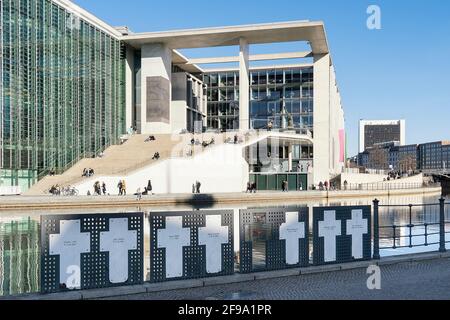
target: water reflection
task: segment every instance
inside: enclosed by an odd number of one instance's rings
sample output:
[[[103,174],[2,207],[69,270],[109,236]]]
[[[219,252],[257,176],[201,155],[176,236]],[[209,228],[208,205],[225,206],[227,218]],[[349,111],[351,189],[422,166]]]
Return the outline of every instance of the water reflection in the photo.
[[[178,211],[199,209],[188,205],[180,205],[169,208],[165,207],[143,207],[136,205],[125,209],[121,208],[96,209],[90,210],[83,209],[73,210],[37,210],[29,212],[19,211],[1,211],[0,218],[0,295],[14,295],[39,291],[40,267],[40,236],[39,223],[41,215],[54,214],[63,214],[143,212],[147,214],[151,211]],[[341,200],[303,201],[252,203],[244,205],[215,205],[207,209],[235,209],[235,238],[236,250],[238,250],[239,238],[238,214],[240,209],[275,207],[308,206],[312,218],[312,207],[317,206],[362,205],[372,205],[373,198],[350,198]],[[395,242],[397,246],[406,246],[407,248],[382,250],[381,255],[385,256],[416,252],[433,251],[438,250],[438,245],[432,244],[439,241],[439,235],[432,234],[439,231],[439,226],[430,225],[428,228],[430,235],[427,239],[429,247],[408,248],[410,241],[408,228],[397,230]],[[388,207],[380,210],[380,226],[401,225],[406,225],[410,223],[409,208]],[[434,203],[438,203],[439,195],[431,196],[417,196],[384,197],[379,199],[381,205],[396,205]],[[413,224],[434,223],[439,220],[439,211],[437,206],[428,206],[424,208],[415,207],[412,209],[411,220]],[[145,253],[145,280],[149,281],[150,248],[149,244],[150,240],[149,224],[145,223],[145,230]],[[394,233],[392,229],[386,228],[380,234],[388,239],[382,240],[381,246],[389,247],[393,245]],[[413,245],[425,243],[425,237],[413,237]],[[423,233],[422,227],[413,228],[413,235]],[[450,222],[450,206],[446,206],[446,219]],[[261,252],[265,251],[264,247],[260,247]],[[450,224],[447,229],[450,233]],[[260,259],[265,259],[263,254]],[[447,240],[450,242],[450,234]],[[398,236],[406,236],[399,239]],[[446,199],[450,202],[450,198]]]
[[[39,267],[40,257],[39,234],[39,223],[28,217],[17,219],[1,218],[0,223],[0,295],[14,295],[22,293],[37,292],[39,289],[39,282],[40,276]]]

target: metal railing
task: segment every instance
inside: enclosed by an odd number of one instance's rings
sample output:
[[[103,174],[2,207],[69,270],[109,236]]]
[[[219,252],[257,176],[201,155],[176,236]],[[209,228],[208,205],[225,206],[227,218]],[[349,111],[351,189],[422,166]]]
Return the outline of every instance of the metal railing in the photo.
[[[405,248],[429,247],[435,245],[439,245],[439,252],[446,252],[446,243],[450,243],[450,241],[446,241],[446,236],[450,231],[446,231],[446,226],[450,224],[450,220],[446,220],[450,215],[450,203],[445,203],[445,199],[441,198],[438,203],[422,204],[396,205],[380,205],[379,200],[375,199],[373,203],[374,250],[373,255],[373,259],[380,259],[380,250],[393,250]],[[393,220],[390,224],[384,222],[380,225],[380,212],[382,211],[384,220]]]
[[[341,191],[387,191],[396,190],[415,189],[441,187],[440,183],[424,183],[420,182],[414,183],[408,183],[386,182],[382,182],[378,183],[369,183],[353,184],[349,184],[341,186]]]

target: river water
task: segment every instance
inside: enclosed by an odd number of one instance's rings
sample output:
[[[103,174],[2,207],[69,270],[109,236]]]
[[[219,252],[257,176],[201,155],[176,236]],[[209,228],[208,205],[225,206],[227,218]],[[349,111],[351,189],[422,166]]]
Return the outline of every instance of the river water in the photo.
[[[183,211],[199,209],[185,206],[169,207],[156,207],[148,208],[135,206],[129,208],[93,210],[54,210],[16,211],[0,211],[0,295],[15,295],[25,293],[39,292],[40,288],[40,216],[50,214],[77,214],[139,212]],[[435,205],[420,207],[413,207],[410,221],[409,207],[394,207],[398,205],[419,204],[437,204],[441,195],[429,196],[415,195],[380,198],[380,205],[388,205],[393,207],[380,207],[380,226],[402,225],[427,223],[432,224],[439,221],[439,207]],[[393,237],[394,233],[392,228],[380,228],[380,234],[382,238],[380,242],[382,257],[420,252],[437,251],[440,246],[433,244],[428,246],[409,248],[409,244],[418,245],[424,244],[426,239],[430,244],[439,242],[439,235],[431,235],[426,238],[421,236],[409,238],[409,234],[420,235],[425,231],[423,227],[416,227],[409,233],[409,228],[397,229],[396,235],[402,237],[396,239],[395,245],[402,248],[391,249],[394,245]],[[312,201],[263,203],[263,205],[243,205],[229,206],[217,205],[202,209],[233,209],[235,213],[235,250],[238,251],[239,237],[239,209],[303,206],[310,207],[310,217],[314,206],[322,206],[372,205],[373,198],[348,199],[327,201]],[[150,240],[149,223],[145,223],[145,270],[145,280],[148,281],[150,254]],[[439,231],[439,226],[432,225],[427,228],[428,235]],[[450,222],[450,204],[446,208],[446,219]],[[450,232],[450,223],[446,230]],[[446,239],[450,242],[450,233]],[[450,203],[450,198],[448,196],[446,201]]]

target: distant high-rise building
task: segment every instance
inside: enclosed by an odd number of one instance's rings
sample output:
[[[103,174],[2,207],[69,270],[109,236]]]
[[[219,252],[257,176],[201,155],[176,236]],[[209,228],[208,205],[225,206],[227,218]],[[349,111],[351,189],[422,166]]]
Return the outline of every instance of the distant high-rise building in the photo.
[[[360,120],[359,152],[364,152],[368,148],[378,145],[391,142],[398,142],[399,145],[405,145],[406,139],[405,120]]]

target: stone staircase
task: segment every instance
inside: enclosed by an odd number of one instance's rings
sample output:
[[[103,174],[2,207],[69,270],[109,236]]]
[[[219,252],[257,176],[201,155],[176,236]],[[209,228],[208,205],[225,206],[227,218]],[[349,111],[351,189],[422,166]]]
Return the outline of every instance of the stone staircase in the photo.
[[[130,137],[124,144],[112,146],[105,151],[102,158],[82,159],[61,175],[51,176],[45,177],[26,192],[25,195],[35,196],[42,195],[48,195],[51,187],[57,185],[64,187],[76,185],[86,179],[82,175],[84,168],[93,168],[96,176],[124,176],[160,161],[171,158],[192,157],[208,150],[213,147],[227,142],[232,143],[235,133],[230,132],[221,134],[213,133],[207,133],[200,135],[196,135],[195,138],[200,144],[192,146],[191,144],[192,134],[176,135],[154,135],[157,141],[146,142],[148,135],[135,135]],[[250,133],[246,134],[239,134],[240,142],[247,143],[258,136],[256,132]],[[205,148],[201,145],[202,142],[210,142],[213,137],[216,143],[211,147]],[[152,160],[152,158],[157,151],[160,155],[160,160]]]

